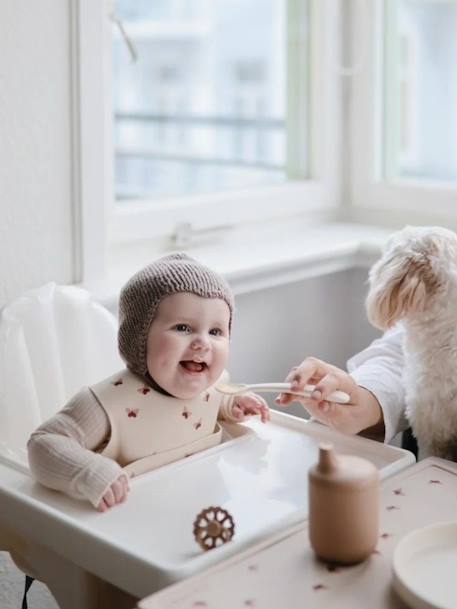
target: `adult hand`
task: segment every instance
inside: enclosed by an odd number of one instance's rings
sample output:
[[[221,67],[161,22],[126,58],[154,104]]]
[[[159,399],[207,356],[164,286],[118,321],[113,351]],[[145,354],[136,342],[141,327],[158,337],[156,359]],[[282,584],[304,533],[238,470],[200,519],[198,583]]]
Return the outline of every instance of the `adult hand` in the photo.
[[[278,396],[275,401],[279,406],[286,406],[294,401],[299,401],[312,416],[321,422],[345,433],[354,434],[366,429],[382,425],[383,421],[382,411],[376,398],[371,392],[357,385],[350,375],[343,370],[326,362],[313,357],[307,357],[300,365],[292,368],[285,380],[291,383],[291,393],[283,393]],[[335,403],[328,400],[331,393],[337,390],[345,391],[350,397],[350,401],[346,404]],[[315,389],[309,398],[293,395],[293,391],[302,392],[307,384],[315,385]]]

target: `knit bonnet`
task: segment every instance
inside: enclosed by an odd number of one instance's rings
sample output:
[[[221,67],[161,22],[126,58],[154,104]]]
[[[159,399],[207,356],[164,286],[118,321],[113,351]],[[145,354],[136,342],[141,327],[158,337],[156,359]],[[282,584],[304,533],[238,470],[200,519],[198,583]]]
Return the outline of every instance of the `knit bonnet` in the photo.
[[[118,341],[119,351],[127,366],[131,371],[147,379],[147,338],[150,326],[154,318],[160,303],[165,297],[178,293],[188,292],[206,298],[221,299],[227,303],[230,311],[229,329],[231,327],[234,305],[233,293],[227,282],[220,275],[183,253],[177,253],[160,258],[135,274],[121,290],[119,302],[119,320]]]

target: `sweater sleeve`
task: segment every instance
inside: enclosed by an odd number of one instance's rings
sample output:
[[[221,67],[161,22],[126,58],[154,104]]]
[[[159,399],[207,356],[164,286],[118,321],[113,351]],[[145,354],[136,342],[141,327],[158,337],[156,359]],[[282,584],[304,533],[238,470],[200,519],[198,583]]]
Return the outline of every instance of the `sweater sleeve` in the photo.
[[[106,441],[110,433],[110,424],[106,413],[89,388],[82,388],[67,404],[62,410],[40,426],[31,436],[28,442],[28,456],[31,472],[40,483],[50,488],[61,491],[75,498],[89,500],[95,508],[105,492],[116,479],[123,474],[122,468],[114,461],[94,452],[98,448]]]
[[[406,428],[408,424],[405,414],[405,392],[403,382],[403,372],[404,360],[402,344],[404,331],[402,325],[398,324],[386,333],[381,338],[376,340],[364,350],[351,358],[347,363],[348,370],[358,385],[367,389],[377,398],[383,413],[385,429],[385,442],[391,441],[395,435]]]

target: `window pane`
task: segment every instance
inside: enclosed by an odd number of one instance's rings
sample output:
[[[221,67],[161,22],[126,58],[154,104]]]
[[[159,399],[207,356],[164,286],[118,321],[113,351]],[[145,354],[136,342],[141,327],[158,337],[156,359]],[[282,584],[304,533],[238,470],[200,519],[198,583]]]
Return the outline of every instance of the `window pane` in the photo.
[[[454,0],[388,0],[386,13],[385,62],[385,121],[384,128],[386,173],[389,178],[405,177],[452,181],[457,179],[457,4]]]
[[[116,0],[116,13],[137,50],[138,60],[133,63],[118,28],[114,30],[113,41],[114,69],[115,168],[117,199],[124,199],[194,194],[282,182],[286,177],[286,0],[125,0]]]

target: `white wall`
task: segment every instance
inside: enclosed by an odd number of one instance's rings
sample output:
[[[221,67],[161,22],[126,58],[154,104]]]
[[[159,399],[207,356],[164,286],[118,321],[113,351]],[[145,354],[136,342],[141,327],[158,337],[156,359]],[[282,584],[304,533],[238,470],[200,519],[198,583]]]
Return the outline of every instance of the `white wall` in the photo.
[[[366,288],[367,269],[353,269],[286,285],[237,296],[236,310],[229,368],[232,380],[236,382],[253,382],[282,381],[290,368],[303,360],[306,355],[313,355],[342,367],[350,356],[363,348],[374,338],[380,334],[368,324],[364,308]],[[305,413],[300,405],[293,405],[287,412],[301,416]],[[273,398],[267,400],[274,407]]]
[[[28,0],[3,0],[0,5],[0,306],[29,288],[38,286],[52,279],[62,283],[69,283],[73,280],[71,202],[70,74],[69,67],[70,37],[69,0],[41,0],[35,3]],[[7,609],[20,608],[24,579],[4,553],[0,553],[0,608]],[[30,595],[32,609],[52,609],[57,606],[41,585],[34,584]]]
[[[72,280],[72,252],[70,154],[70,75],[69,0],[42,0],[35,2],[24,0],[4,0],[0,5],[0,306],[26,289],[37,286],[51,279],[66,283]]]

